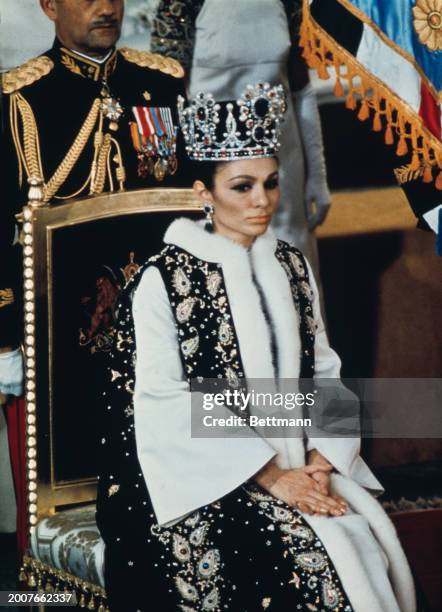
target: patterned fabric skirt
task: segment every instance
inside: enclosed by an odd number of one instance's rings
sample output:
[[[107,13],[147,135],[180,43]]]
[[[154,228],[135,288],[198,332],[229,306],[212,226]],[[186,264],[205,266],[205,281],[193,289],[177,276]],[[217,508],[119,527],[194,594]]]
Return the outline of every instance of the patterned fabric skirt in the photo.
[[[106,542],[105,576],[111,611],[187,612],[212,611],[254,612],[265,610],[272,612],[308,611],[315,612],[335,611],[352,612],[352,608],[333,565],[322,543],[300,514],[256,485],[247,484],[238,488],[218,501],[202,508],[171,527],[158,527],[153,513],[149,515],[150,521],[144,532],[130,538],[118,537]]]

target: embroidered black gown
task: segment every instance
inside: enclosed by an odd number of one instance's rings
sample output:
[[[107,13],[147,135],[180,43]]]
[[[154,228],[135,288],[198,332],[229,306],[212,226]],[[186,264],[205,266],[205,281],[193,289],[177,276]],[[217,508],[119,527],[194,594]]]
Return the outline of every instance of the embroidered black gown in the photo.
[[[187,612],[202,610],[248,612],[259,610],[329,610],[351,612],[352,608],[326,550],[314,532],[297,511],[267,493],[251,480],[211,504],[204,506],[170,526],[159,526],[136,453],[132,399],[135,340],[132,306],[133,295],[146,265],[128,285],[119,302],[117,342],[109,369],[110,385],[104,396],[104,432],[97,519],[106,547],[106,586],[112,610],[180,610]],[[213,333],[208,333],[199,360],[185,342],[192,337],[193,322],[180,310],[176,323],[183,336],[181,358],[188,379],[197,376],[214,376],[212,355],[215,351],[216,331],[220,315],[229,312],[229,303],[221,299],[222,308],[217,313],[216,296],[226,296],[218,266],[200,260],[170,244],[148,263],[160,270],[172,305],[181,299],[193,299],[197,287],[199,303],[211,303],[214,308]],[[303,347],[302,374],[311,377],[314,365],[314,335],[311,325],[312,307],[307,289],[308,271],[301,253],[280,241],[276,255],[287,274],[295,304],[300,316],[300,332]],[[234,380],[244,377],[239,356],[228,366],[233,373],[226,373],[225,364],[215,366],[223,376]],[[187,275],[181,276],[183,258],[187,264]],[[231,345],[239,345],[232,327]]]

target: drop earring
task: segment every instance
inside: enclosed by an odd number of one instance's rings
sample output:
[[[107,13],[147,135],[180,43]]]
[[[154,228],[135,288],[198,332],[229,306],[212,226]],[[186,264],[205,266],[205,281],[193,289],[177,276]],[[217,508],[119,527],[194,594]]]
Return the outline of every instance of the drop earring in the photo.
[[[213,233],[214,229],[213,220],[214,208],[212,203],[208,202],[207,201],[204,205],[204,212],[206,217],[205,230],[211,233]]]

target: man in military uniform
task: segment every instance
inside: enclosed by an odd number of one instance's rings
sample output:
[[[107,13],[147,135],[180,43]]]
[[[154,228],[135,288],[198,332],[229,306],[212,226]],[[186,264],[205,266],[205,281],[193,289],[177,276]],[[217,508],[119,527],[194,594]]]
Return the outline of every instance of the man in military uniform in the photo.
[[[185,174],[178,149],[176,155],[175,113],[177,96],[184,91],[182,68],[178,62],[158,55],[124,48],[116,51],[124,10],[124,0],[39,0],[43,11],[55,26],[56,38],[51,50],[2,76],[2,164],[0,220],[0,409],[7,395],[20,396],[23,382],[22,356],[19,347],[23,328],[20,302],[22,293],[21,247],[18,243],[15,216],[29,200],[58,203],[70,198],[126,189],[185,185]],[[98,289],[87,304],[91,320],[90,324],[80,326],[75,318],[87,296],[77,292],[68,322],[70,349],[84,350],[79,363],[74,364],[77,375],[90,372],[79,387],[88,391],[94,375],[91,363],[97,311],[112,312],[111,296],[115,296],[122,282],[114,277],[106,259],[121,244],[106,244],[107,256],[98,249],[94,265],[99,270],[91,281]],[[26,546],[25,512],[26,500],[20,493],[25,491],[24,478],[23,449],[24,411],[20,400],[10,400],[7,410],[9,436],[18,498],[18,530],[19,549]],[[66,415],[71,411],[71,395],[78,406],[78,397],[66,388],[62,379],[66,401]],[[79,236],[74,245],[77,259],[85,249],[76,247],[83,239]],[[127,230],[120,242],[132,241],[132,229]],[[81,407],[88,411],[93,403],[81,397]],[[91,336],[78,338],[79,327]],[[82,261],[78,266],[81,275],[84,269]],[[62,260],[72,259],[62,254]],[[116,269],[122,266],[116,261]]]
[[[69,198],[135,188],[183,184],[183,170],[178,163],[175,151],[174,117],[177,97],[183,90],[183,70],[177,61],[157,55],[125,48],[116,50],[115,45],[119,37],[124,10],[124,0],[39,0],[43,11],[55,25],[56,37],[53,47],[48,52],[5,74],[2,79],[3,100],[2,203],[0,214],[0,393],[19,394],[21,379],[21,356],[15,348],[19,344],[21,323],[20,311],[21,278],[19,248],[13,248],[16,215],[29,199],[60,202]]]

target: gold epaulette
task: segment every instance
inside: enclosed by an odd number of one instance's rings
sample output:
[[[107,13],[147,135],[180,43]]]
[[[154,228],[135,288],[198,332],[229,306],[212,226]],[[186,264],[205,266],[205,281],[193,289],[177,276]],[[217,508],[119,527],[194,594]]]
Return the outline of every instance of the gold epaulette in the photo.
[[[180,63],[175,59],[163,56],[159,54],[136,50],[128,48],[120,48],[119,51],[127,61],[134,63],[140,66],[163,72],[176,78],[182,78],[184,75],[184,70]]]
[[[49,74],[54,67],[53,61],[48,56],[39,56],[4,74],[1,78],[3,93],[10,94],[15,92],[26,86],[30,85],[36,81]]]

